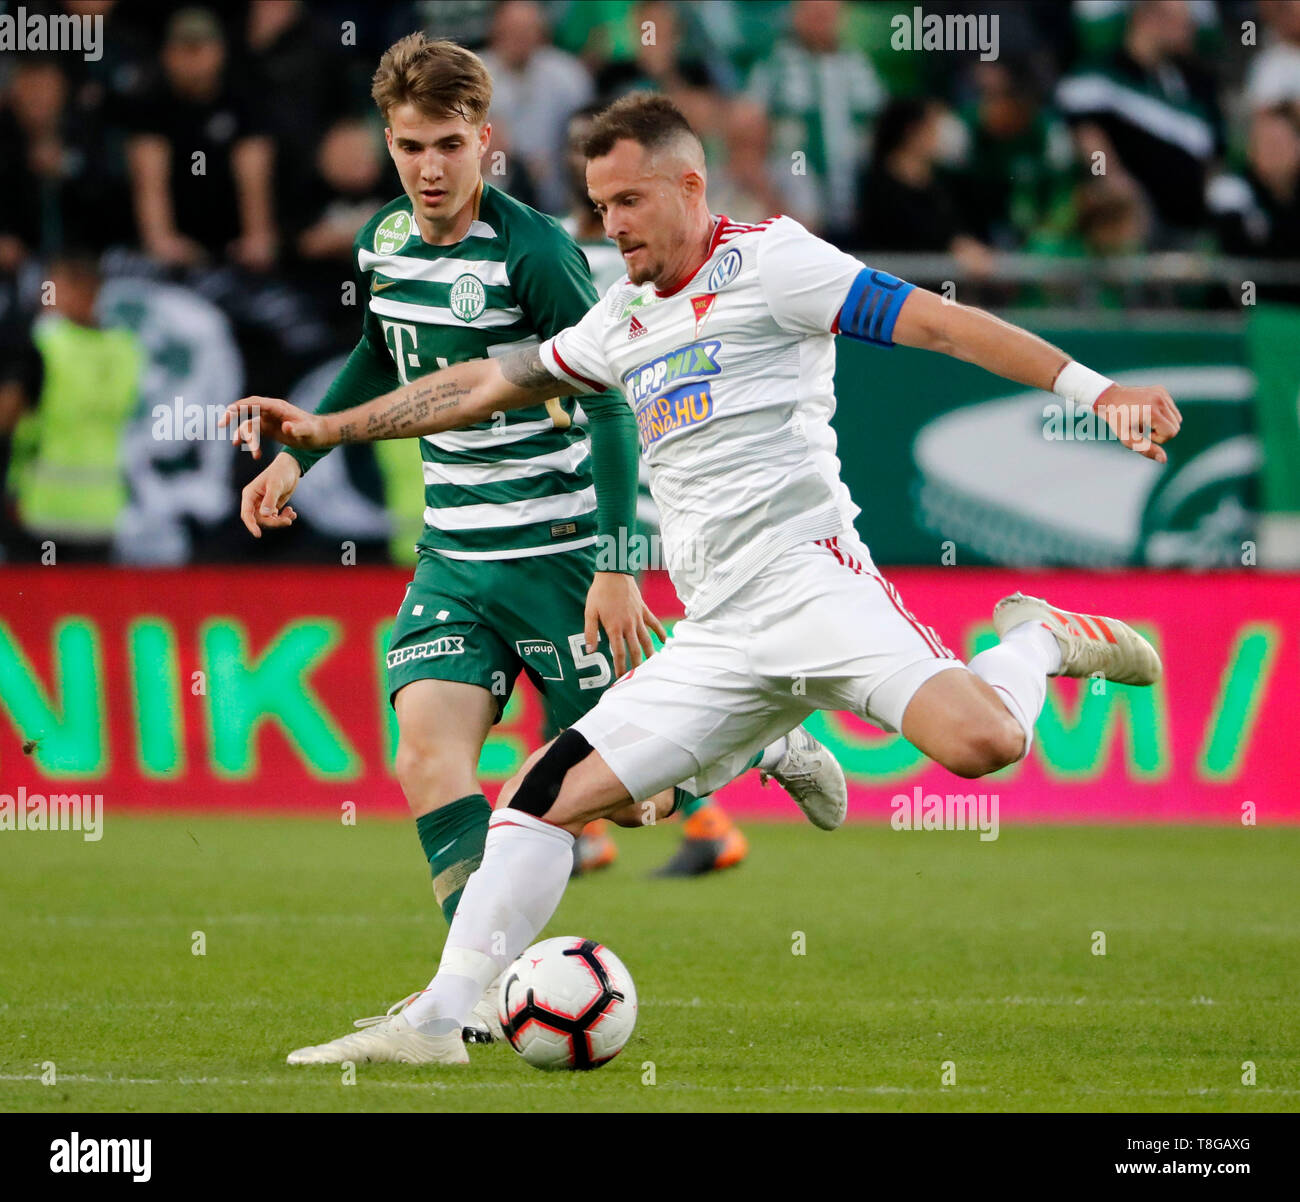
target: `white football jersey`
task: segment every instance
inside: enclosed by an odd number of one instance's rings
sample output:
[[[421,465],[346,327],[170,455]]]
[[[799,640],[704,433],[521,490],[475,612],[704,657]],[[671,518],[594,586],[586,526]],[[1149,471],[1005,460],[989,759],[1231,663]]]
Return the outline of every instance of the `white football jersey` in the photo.
[[[784,216],[749,226],[718,217],[705,263],[685,284],[664,296],[652,284],[632,285],[624,275],[580,321],[540,346],[541,360],[554,375],[589,392],[620,388],[636,413],[641,448],[650,466],[651,489],[661,516],[665,562],[689,618],[703,617],[786,549],[805,541],[835,536],[851,524],[858,511],[841,479],[833,428],[835,349],[832,328],[863,265]]]

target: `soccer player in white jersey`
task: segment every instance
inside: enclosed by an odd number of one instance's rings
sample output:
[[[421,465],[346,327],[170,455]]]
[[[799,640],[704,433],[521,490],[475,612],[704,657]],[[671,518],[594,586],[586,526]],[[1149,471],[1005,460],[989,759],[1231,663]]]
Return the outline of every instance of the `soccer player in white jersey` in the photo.
[[[624,259],[627,275],[577,324],[534,348],[449,368],[343,414],[309,415],[280,400],[248,398],[262,407],[237,432],[312,447],[453,429],[561,389],[579,394],[618,386],[634,408],[661,518],[669,569],[687,612],[663,650],[616,682],[589,713],[531,758],[501,793],[480,867],[467,884],[434,978],[426,990],[379,1026],[310,1051],[322,1061],[363,1057],[463,1064],[460,1028],[490,982],[543,929],[566,889],[573,839],[586,822],[653,795],[682,776],[724,774],[817,708],[850,711],[904,738],[963,778],[982,777],[1026,756],[1050,675],[1089,676],[1138,685],[1153,684],[1162,670],[1154,648],[1115,618],[1070,613],[1019,593],[997,602],[992,618],[1002,641],[963,664],[907,609],[852,528],[857,509],[839,478],[833,427],[834,336],[924,348],[961,358],[1009,379],[1094,406],[1129,448],[1161,463],[1182,418],[1165,389],[1116,385],[1027,331],[862,265],[784,217],[741,226],[708,212],[702,148],[681,114],[664,97],[636,94],[614,103],[598,120],[586,144],[588,189]]]
[[[514,411],[452,435],[389,444],[424,481],[424,521],[414,573],[394,622],[386,659],[388,693],[399,735],[394,768],[411,810],[439,909],[448,924],[485,845],[492,810],[477,778],[481,749],[521,673],[528,675],[543,700],[553,734],[590,709],[618,675],[652,651],[651,630],[666,634],[640,598],[628,545],[639,462],[634,416],[618,393],[583,397],[586,429],[578,428],[573,396]],[[460,46],[414,33],[393,44],[380,60],[372,90],[403,191],[362,226],[353,244],[363,328],[357,345],[320,402],[320,413],[346,411],[439,368],[536,344],[579,320],[597,298],[583,254],[557,223],[489,185],[480,170],[490,139],[491,79],[479,58]],[[778,780],[813,823],[829,830],[842,822],[848,794],[840,766],[809,733],[796,729],[756,757],[755,767]],[[240,516],[255,537],[293,522],[291,499],[300,477],[323,453],[290,448],[244,489]],[[705,803],[685,780],[673,793],[684,808]],[[495,1007],[486,998],[479,1012],[488,1031],[495,1031]],[[633,806],[615,822],[637,822],[654,811]]]
[[[566,142],[566,170],[570,183],[570,212],[561,222],[586,257],[597,292],[602,296],[624,276],[623,258],[617,246],[604,235],[603,223],[586,192],[586,159],[583,148],[602,105],[589,105],[575,111],[568,119]],[[748,854],[748,839],[715,798],[688,796],[681,806],[683,836],[670,860],[656,871],[657,876],[696,876],[741,864]],[[608,830],[609,823],[604,819],[588,824],[575,843],[575,864],[584,872],[608,866],[617,856],[617,847]],[[636,522],[641,534],[659,531],[659,518],[650,491],[650,472],[643,457],[639,466]]]

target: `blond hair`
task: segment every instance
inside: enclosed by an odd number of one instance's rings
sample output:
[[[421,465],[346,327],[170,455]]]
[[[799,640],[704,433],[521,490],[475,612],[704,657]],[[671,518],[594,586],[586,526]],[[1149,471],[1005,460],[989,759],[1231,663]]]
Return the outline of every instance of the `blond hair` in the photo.
[[[409,102],[424,116],[440,119],[459,116],[477,127],[486,120],[492,97],[492,83],[486,68],[477,55],[450,40],[429,40],[423,32],[415,32],[394,43],[383,55],[373,78],[371,94],[386,122],[393,108]]]

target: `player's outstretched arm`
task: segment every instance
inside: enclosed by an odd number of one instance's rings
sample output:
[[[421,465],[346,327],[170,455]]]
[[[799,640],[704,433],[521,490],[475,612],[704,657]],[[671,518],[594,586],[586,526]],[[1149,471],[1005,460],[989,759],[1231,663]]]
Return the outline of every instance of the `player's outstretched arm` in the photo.
[[[1170,394],[1163,388],[1122,386],[1072,360],[1065,352],[1031,333],[979,309],[961,305],[917,287],[903,299],[891,336],[899,344],[935,351],[962,359],[1013,381],[1055,393],[1080,405],[1088,405],[1104,418],[1126,446],[1159,463],[1168,461],[1162,445],[1178,433],[1182,418]]]
[[[230,405],[219,423],[223,426],[234,423],[232,442],[249,445],[255,457],[260,457],[260,440],[272,439],[286,446],[315,451],[338,444],[418,436],[467,427],[492,418],[496,412],[538,404],[557,395],[577,395],[580,389],[553,376],[543,365],[536,347],[519,350],[497,359],[474,360],[437,371],[364,404],[337,412],[310,414],[278,398],[248,397]]]

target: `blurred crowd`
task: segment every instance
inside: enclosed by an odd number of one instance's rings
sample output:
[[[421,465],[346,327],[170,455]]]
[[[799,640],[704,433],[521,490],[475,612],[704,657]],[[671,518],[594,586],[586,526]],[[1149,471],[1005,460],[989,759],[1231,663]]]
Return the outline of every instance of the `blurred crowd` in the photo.
[[[339,301],[357,228],[400,189],[369,94],[370,74],[386,46],[414,28],[457,40],[482,54],[495,83],[487,180],[537,207],[589,228],[592,217],[566,145],[571,117],[633,89],[661,89],[679,104],[706,143],[713,209],[745,221],[784,211],[850,251],[951,254],[963,279],[995,285],[1000,250],[1084,260],[1164,250],[1300,261],[1300,0],[930,1],[924,13],[997,16],[997,54],[899,48],[891,21],[913,4],[799,0],[411,0],[390,5],[262,0],[204,8],[157,0],[27,0],[25,12],[103,17],[103,51],[92,61],[74,53],[0,53],[0,460],[23,449],[20,426],[50,382],[49,351],[30,332],[55,272],[103,307],[98,289],[115,284],[114,303],[141,341],[159,395],[194,375],[194,352],[176,318],[156,313],[164,288],[195,300],[193,323],[225,329],[256,392],[284,395],[357,338],[358,310]],[[1300,284],[1261,287],[1261,295],[1300,301]],[[997,301],[1035,301],[1032,287],[994,292]],[[177,452],[177,472],[196,470],[192,448]],[[1229,303],[1227,291],[1205,291],[1204,303]]]

